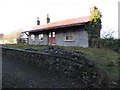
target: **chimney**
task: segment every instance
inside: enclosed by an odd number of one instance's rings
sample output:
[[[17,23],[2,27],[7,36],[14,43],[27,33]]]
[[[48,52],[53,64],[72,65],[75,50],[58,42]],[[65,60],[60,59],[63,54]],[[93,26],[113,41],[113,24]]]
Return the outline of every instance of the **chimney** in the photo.
[[[50,19],[48,13],[47,16],[47,24],[50,23]]]
[[[38,16],[37,19],[37,25],[40,25],[40,21]]]

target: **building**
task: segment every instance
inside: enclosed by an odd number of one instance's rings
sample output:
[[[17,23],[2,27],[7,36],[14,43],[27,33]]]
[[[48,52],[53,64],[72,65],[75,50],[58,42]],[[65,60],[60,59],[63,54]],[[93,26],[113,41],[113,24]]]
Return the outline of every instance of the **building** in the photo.
[[[30,45],[51,45],[68,46],[73,46],[88,47],[88,34],[85,27],[86,27],[86,25],[89,21],[89,16],[86,16],[78,18],[71,19],[55,22],[51,23],[50,20],[49,16],[47,14],[47,21],[45,25],[40,25],[40,21],[38,17],[37,22],[37,26],[33,27],[32,30],[28,31],[29,33],[28,40],[30,41],[28,41]]]
[[[28,43],[29,40],[28,39],[29,34],[28,33],[26,30],[25,32],[21,32],[21,33],[18,39],[18,43]]]

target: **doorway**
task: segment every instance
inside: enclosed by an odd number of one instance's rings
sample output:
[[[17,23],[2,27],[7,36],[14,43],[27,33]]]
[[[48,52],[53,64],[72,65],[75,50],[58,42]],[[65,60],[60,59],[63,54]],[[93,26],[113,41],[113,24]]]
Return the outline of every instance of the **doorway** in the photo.
[[[55,43],[55,35],[56,37],[55,32],[50,32],[48,36],[48,44],[51,45],[55,45],[56,41]]]

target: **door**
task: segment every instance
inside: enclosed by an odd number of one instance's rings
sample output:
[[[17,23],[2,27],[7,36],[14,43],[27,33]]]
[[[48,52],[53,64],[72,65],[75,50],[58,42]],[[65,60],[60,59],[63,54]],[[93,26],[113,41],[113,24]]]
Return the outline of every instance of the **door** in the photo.
[[[50,45],[54,45],[56,43],[55,40],[55,32],[50,32],[48,36],[48,44]]]

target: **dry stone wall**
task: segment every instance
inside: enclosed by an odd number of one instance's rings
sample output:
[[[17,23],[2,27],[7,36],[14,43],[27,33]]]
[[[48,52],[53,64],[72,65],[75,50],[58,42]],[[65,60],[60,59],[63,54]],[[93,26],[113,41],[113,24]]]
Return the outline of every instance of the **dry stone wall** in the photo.
[[[85,57],[80,54],[82,53],[78,53],[70,52],[66,51],[60,48],[49,47],[43,50],[43,52],[38,52],[37,50],[29,49],[19,49],[4,47],[2,47],[2,52],[4,57],[5,56],[9,58],[14,58],[12,59],[20,60],[26,63],[30,63],[30,64],[35,66],[39,68],[41,70],[47,70],[49,74],[50,73],[56,73],[61,77],[71,78],[75,81],[74,84],[77,83],[79,88],[79,84],[81,83],[85,86],[83,87],[101,87],[103,79],[98,69],[95,65],[94,63],[89,60],[85,59]]]

